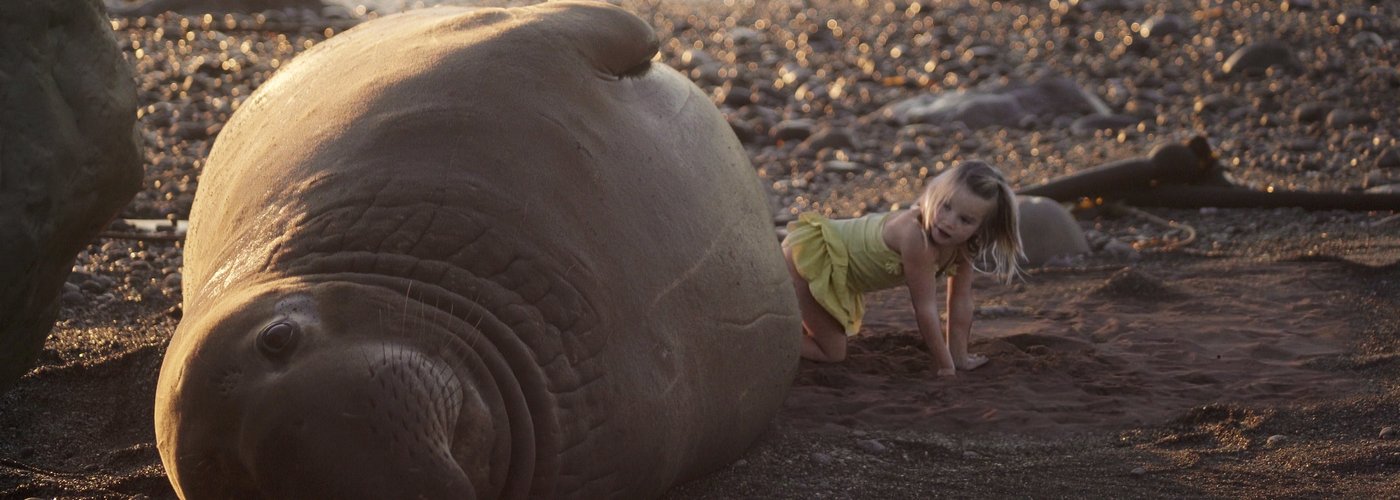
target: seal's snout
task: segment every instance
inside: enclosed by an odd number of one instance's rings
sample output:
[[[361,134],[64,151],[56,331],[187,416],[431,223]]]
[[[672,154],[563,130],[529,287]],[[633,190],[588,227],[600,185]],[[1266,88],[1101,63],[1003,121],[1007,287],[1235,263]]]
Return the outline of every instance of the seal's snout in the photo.
[[[487,452],[454,438],[458,425],[482,425],[490,436],[490,422],[464,422],[463,413],[476,414],[464,396],[475,393],[466,388],[453,363],[409,345],[375,342],[358,342],[345,345],[301,350],[281,373],[269,378],[260,393],[267,396],[244,407],[239,452],[261,491],[288,498],[473,498],[479,493],[475,481],[490,482],[484,470],[479,480],[462,467],[462,456]],[[264,328],[256,339],[261,355],[278,360],[296,350],[301,331],[294,322],[276,322]]]

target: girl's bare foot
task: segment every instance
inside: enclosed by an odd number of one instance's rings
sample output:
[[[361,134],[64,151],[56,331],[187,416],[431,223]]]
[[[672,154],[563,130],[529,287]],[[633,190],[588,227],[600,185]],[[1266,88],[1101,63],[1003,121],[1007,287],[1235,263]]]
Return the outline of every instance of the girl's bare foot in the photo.
[[[968,354],[965,360],[961,363],[957,364],[957,369],[959,370],[968,371],[973,370],[987,363],[989,359],[983,355],[975,354]]]

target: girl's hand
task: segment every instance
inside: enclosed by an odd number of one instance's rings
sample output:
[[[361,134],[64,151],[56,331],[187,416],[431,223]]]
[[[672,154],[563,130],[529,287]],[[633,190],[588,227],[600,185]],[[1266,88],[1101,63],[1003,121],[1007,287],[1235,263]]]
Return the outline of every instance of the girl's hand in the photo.
[[[952,377],[956,375],[956,368],[941,368],[937,370],[937,375],[940,377]]]
[[[969,371],[977,368],[987,363],[989,359],[983,355],[975,354],[968,354],[962,362],[957,364],[957,369],[960,370]]]

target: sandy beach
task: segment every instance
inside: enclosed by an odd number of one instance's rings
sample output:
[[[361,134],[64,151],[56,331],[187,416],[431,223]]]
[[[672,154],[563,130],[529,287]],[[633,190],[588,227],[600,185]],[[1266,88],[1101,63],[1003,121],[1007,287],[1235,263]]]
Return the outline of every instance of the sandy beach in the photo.
[[[674,488],[667,498],[1196,497],[1388,497],[1400,492],[1400,227],[1395,210],[1095,208],[1075,212],[1094,252],[1032,270],[1023,281],[1007,286],[980,279],[971,351],[990,357],[989,365],[953,379],[938,379],[918,335],[907,294],[898,289],[872,295],[865,327],[842,364],[804,363],[781,413],[742,459],[705,478]],[[1156,146],[1205,136],[1235,182],[1258,189],[1381,192],[1400,187],[1400,119],[1391,111],[1400,100],[1400,9],[1386,2],[1363,0],[985,0],[620,2],[652,24],[661,40],[660,61],[682,70],[713,98],[744,145],[772,203],[775,234],[802,210],[843,217],[907,207],[926,177],[961,159],[980,158],[999,165],[1018,188],[1115,160],[1145,156]],[[81,253],[64,294],[62,312],[36,368],[0,399],[0,498],[173,498],[154,443],[152,396],[164,349],[180,318],[181,245],[175,241],[103,237]],[[111,26],[138,80],[140,132],[146,144],[146,183],[122,218],[187,220],[204,160],[225,122],[254,89],[296,55],[376,14],[342,7],[319,12],[118,17]],[[1030,88],[1047,81],[1069,82],[1087,105],[1114,119],[1089,122],[1076,106],[1031,106],[1012,116],[987,114],[988,124],[912,110],[919,99]],[[1287,49],[1253,70],[1233,56],[1263,42]]]

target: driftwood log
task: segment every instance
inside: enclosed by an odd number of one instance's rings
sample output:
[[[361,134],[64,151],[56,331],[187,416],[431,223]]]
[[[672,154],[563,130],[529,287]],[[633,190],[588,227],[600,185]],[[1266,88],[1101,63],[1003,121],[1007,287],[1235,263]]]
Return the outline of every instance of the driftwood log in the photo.
[[[1180,208],[1218,207],[1223,208],[1267,208],[1296,207],[1311,210],[1400,210],[1400,193],[1357,193],[1290,191],[1286,190],[1260,191],[1236,185],[1229,181],[1221,164],[1204,137],[1197,137],[1185,144],[1170,144],[1157,147],[1145,158],[1136,158],[1112,162],[1019,190],[1018,194],[1048,197],[1058,201],[1076,203],[1086,199],[1096,204],[1118,201],[1137,206]]]

